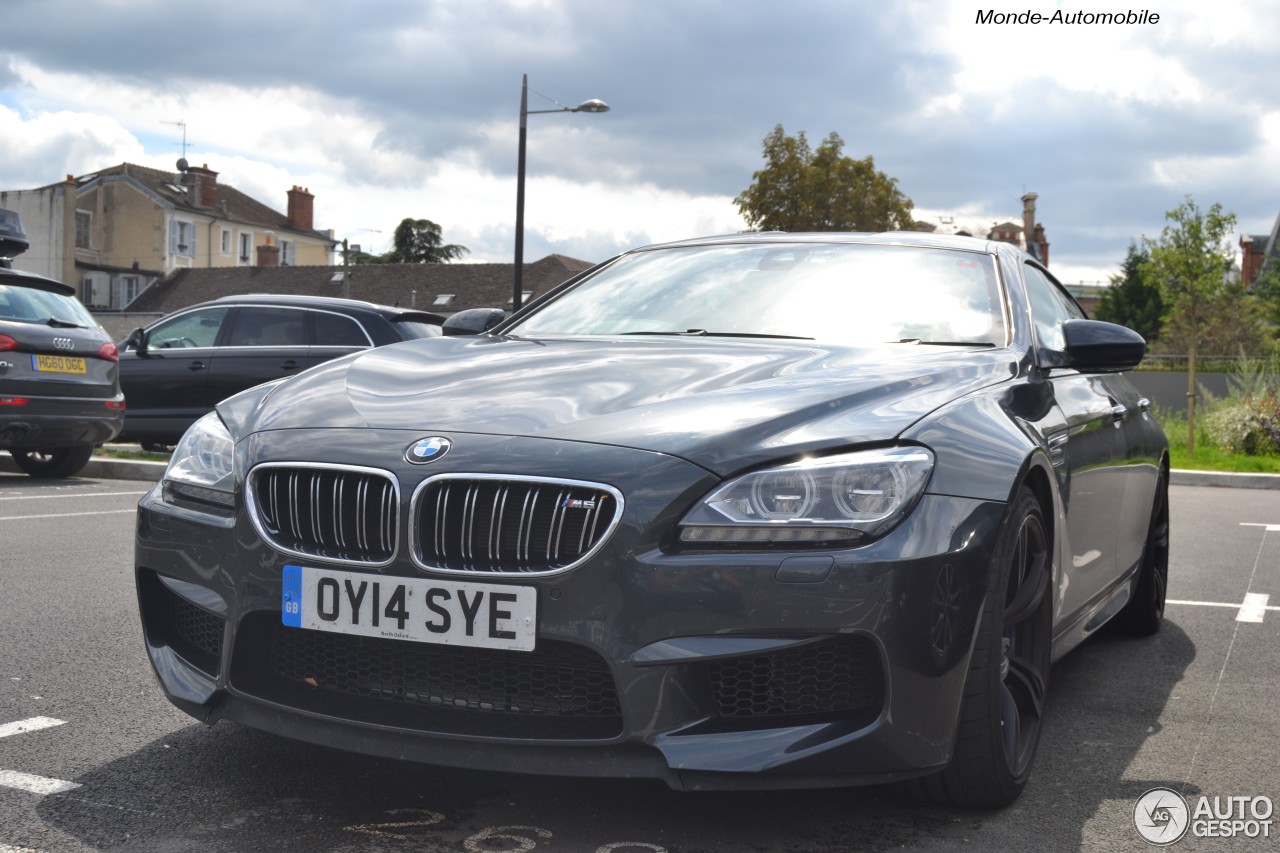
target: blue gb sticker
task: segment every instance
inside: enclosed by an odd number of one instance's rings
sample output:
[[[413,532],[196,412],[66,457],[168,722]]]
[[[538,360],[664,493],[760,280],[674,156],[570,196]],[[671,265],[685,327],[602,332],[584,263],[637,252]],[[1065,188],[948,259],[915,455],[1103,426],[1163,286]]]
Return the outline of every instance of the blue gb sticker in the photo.
[[[286,626],[301,628],[302,569],[298,566],[286,565],[283,570],[282,581],[282,624]]]

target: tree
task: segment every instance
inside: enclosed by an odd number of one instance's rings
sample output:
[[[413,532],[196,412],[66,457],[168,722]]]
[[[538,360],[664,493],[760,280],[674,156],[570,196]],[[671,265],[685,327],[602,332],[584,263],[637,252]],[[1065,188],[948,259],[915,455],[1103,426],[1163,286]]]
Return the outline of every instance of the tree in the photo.
[[[1188,367],[1188,453],[1194,455],[1196,372],[1196,354],[1212,314],[1212,309],[1229,291],[1228,273],[1232,267],[1233,249],[1231,241],[1236,221],[1234,213],[1224,213],[1217,202],[1204,214],[1189,194],[1181,205],[1165,213],[1167,223],[1158,239],[1142,238],[1149,259],[1140,266],[1141,274],[1148,283],[1158,288],[1167,310],[1164,323],[1175,323],[1183,329],[1187,343]]]
[[[753,182],[734,201],[743,217],[752,229],[791,231],[880,231],[909,229],[913,226],[912,201],[899,190],[897,179],[876,170],[871,156],[857,160],[842,154],[843,140],[833,131],[815,151],[811,149],[803,131],[791,138],[779,123],[763,142],[763,155],[768,165],[753,174]]]
[[[404,218],[395,230],[393,240],[394,249],[382,257],[385,263],[442,263],[455,260],[468,253],[468,249],[462,245],[443,244],[441,225],[426,219]]]
[[[1150,260],[1147,251],[1138,247],[1136,243],[1131,241],[1119,275],[1110,276],[1111,287],[1103,294],[1096,310],[1096,319],[1116,323],[1137,331],[1150,343],[1159,336],[1164,312],[1164,304],[1158,287],[1144,279],[1141,273],[1141,266]]]

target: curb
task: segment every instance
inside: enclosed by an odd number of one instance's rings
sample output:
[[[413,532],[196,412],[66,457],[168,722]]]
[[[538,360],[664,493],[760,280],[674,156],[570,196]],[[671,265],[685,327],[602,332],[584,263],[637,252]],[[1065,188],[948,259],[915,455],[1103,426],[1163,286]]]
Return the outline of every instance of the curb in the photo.
[[[1280,489],[1280,474],[1245,473],[1204,471],[1181,469],[1172,469],[1170,473],[1170,484],[1177,485],[1243,488],[1258,489]]]

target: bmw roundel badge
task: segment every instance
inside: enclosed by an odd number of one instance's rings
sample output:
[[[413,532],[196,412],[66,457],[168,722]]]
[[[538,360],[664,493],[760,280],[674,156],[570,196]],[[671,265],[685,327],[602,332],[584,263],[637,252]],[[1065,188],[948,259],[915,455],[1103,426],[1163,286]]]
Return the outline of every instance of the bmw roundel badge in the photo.
[[[452,446],[452,441],[446,437],[434,436],[418,440],[408,447],[405,453],[405,459],[412,464],[426,464],[437,460],[445,455]]]

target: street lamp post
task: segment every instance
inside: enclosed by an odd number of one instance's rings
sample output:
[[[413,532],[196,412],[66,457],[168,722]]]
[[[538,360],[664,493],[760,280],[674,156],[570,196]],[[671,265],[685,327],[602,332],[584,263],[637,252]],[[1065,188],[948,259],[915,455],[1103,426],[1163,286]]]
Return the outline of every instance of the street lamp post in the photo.
[[[522,289],[524,222],[525,173],[527,128],[527,115],[534,114],[572,112],[602,113],[609,111],[610,107],[603,101],[596,99],[591,99],[584,101],[576,107],[567,107],[561,106],[555,109],[535,110],[528,110],[528,96],[527,73],[522,78],[518,149],[517,202],[515,228],[515,259],[512,312],[518,311],[522,304]]]

